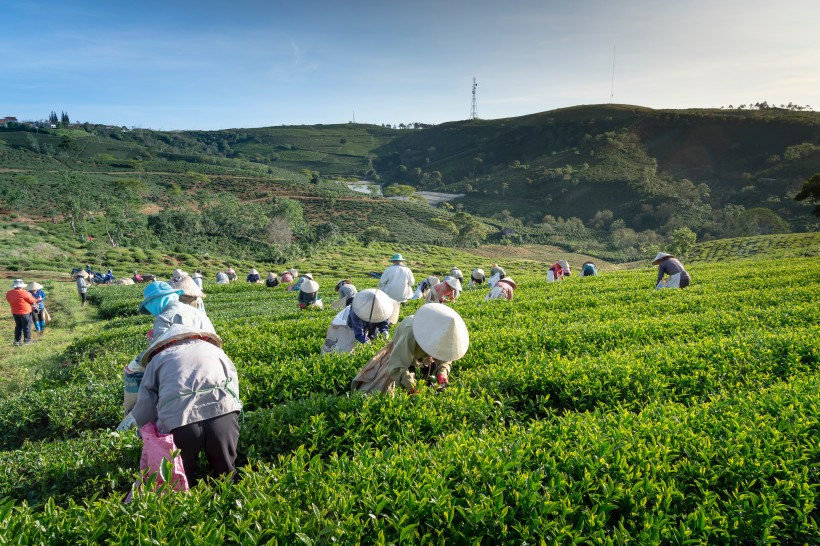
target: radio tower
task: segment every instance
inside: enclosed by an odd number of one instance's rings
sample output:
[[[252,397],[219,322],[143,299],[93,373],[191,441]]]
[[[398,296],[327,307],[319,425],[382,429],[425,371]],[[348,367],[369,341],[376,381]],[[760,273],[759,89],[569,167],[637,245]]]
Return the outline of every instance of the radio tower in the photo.
[[[477,116],[476,90],[477,86],[476,79],[474,76],[472,86],[472,100],[470,118],[471,120],[478,119]]]

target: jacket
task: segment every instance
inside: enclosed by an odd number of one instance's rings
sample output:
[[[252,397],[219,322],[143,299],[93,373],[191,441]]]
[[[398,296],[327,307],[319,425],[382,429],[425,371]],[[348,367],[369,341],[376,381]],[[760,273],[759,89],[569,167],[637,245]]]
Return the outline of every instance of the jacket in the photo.
[[[364,321],[356,315],[351,308],[346,321],[347,326],[353,330],[355,338],[359,343],[365,343],[370,339],[374,338],[381,333],[388,332],[390,325],[389,319],[378,323],[372,323]]]
[[[451,369],[451,362],[432,359],[425,353],[417,343],[412,331],[412,323],[414,319],[414,314],[405,318],[396,329],[392,343],[392,348],[388,362],[388,376],[399,385],[409,390],[415,386],[415,373],[410,371],[411,366],[418,369],[429,368],[430,360],[437,375],[442,375],[447,378]]]
[[[155,318],[153,326],[153,338],[158,339],[174,324],[184,325],[200,331],[216,333],[214,328],[210,320],[204,312],[180,301],[174,301],[167,305],[159,315]],[[143,367],[147,364],[143,362]]]
[[[10,305],[12,314],[17,315],[29,315],[32,311],[32,306],[37,303],[35,298],[27,291],[23,288],[10,289],[6,294],[6,298]]]
[[[393,299],[399,302],[406,302],[413,294],[413,288],[415,281],[412,271],[405,266],[395,264],[386,268],[377,286]]]
[[[167,433],[179,427],[241,410],[242,405],[239,399],[239,385],[235,365],[222,350],[209,342],[197,339],[183,341],[170,346],[153,356],[145,370],[139,390],[138,399],[132,413],[138,427],[150,422],[156,422],[160,432]]]
[[[84,277],[77,277],[76,283],[77,287],[77,290],[79,294],[83,294],[87,293],[88,286],[89,286]]]
[[[426,302],[442,303],[454,300],[456,296],[453,288],[446,282],[440,282],[431,288],[427,296]]]
[[[44,300],[46,299],[46,295],[42,289],[35,291],[28,291],[35,299],[41,300],[34,304],[34,309],[41,311],[44,309]]]

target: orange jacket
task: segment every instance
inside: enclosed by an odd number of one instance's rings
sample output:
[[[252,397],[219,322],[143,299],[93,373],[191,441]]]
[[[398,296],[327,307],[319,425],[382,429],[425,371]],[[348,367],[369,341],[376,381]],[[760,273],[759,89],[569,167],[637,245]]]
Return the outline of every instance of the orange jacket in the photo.
[[[11,307],[12,314],[21,315],[30,314],[32,311],[32,305],[36,303],[36,299],[24,288],[10,289],[6,294],[6,298]]]

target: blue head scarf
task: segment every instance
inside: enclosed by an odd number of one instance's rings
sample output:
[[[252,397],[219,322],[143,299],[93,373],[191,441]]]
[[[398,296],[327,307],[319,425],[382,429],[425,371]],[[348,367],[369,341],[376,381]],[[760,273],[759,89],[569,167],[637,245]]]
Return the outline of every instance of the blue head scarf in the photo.
[[[153,299],[145,304],[145,309],[148,310],[151,315],[156,317],[164,310],[167,305],[173,302],[178,301],[179,297],[176,293],[172,293],[159,297]]]

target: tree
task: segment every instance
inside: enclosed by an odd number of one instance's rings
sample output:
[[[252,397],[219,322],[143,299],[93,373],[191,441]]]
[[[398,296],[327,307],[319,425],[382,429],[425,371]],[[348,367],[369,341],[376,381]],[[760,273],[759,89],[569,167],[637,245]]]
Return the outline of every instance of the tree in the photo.
[[[487,229],[486,225],[482,223],[464,211],[454,214],[454,222],[458,229],[458,238],[459,242],[464,243],[480,242],[487,236]]]
[[[673,231],[670,236],[670,248],[675,255],[682,256],[686,256],[694,247],[697,240],[697,236],[692,230],[687,227],[682,227]]]
[[[390,232],[386,228],[379,226],[372,226],[363,231],[361,239],[365,246],[369,246],[372,242],[379,241],[387,241],[390,237]]]
[[[820,173],[814,175],[804,183],[799,193],[796,195],[795,200],[801,201],[806,200],[811,203],[815,204],[814,213],[815,216],[820,216]]]
[[[66,112],[62,112],[60,121],[63,126],[67,126],[70,124],[70,120],[68,115]]]
[[[411,197],[415,192],[415,188],[411,186],[407,185],[399,184],[392,184],[383,188],[382,193],[384,197],[393,197],[397,196],[406,197]]]

